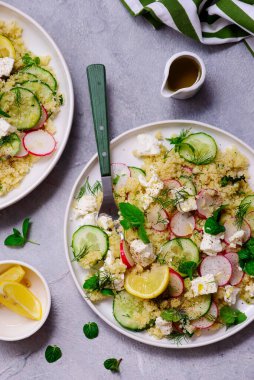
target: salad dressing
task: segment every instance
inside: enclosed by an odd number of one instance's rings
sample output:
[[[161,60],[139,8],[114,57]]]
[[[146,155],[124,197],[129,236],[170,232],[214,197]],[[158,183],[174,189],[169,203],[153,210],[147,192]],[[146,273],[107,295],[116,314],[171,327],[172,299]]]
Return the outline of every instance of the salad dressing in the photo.
[[[170,68],[168,76],[167,83],[168,88],[172,91],[176,91],[180,89],[190,87],[199,79],[201,74],[201,70],[200,66],[197,61],[190,57],[186,56],[182,56],[173,61]]]

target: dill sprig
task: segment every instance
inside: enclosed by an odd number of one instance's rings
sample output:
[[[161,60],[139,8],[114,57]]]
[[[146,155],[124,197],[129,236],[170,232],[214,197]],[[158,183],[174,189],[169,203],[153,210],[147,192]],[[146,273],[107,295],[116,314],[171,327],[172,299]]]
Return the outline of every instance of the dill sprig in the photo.
[[[22,103],[22,98],[20,89],[16,87],[14,90],[13,88],[13,90],[15,94],[15,103],[17,107],[20,107]]]
[[[189,335],[187,334],[176,331],[174,331],[169,335],[166,337],[173,342],[178,345],[182,344],[183,341],[188,342],[189,340]]]
[[[181,130],[180,134],[178,136],[169,138],[167,138],[165,139],[171,143],[169,144],[175,145],[175,151],[178,152],[180,147],[180,146],[185,138],[190,134],[191,128],[185,130]]]
[[[82,248],[80,250],[75,256],[72,260],[72,262],[76,261],[78,262],[82,259],[90,252],[91,252],[91,250],[92,246],[88,246],[87,244],[84,244]]]
[[[236,215],[236,224],[238,228],[241,228],[242,224],[243,224],[244,218],[246,215],[250,206],[251,202],[247,202],[247,203],[240,204],[237,208]]]
[[[158,212],[157,218],[157,222],[155,223],[160,223],[164,225],[167,225],[168,223],[168,219],[162,217],[160,212]]]
[[[82,195],[94,195],[94,196],[98,194],[98,193],[102,191],[102,186],[101,182],[97,180],[94,184],[95,185],[91,185],[89,182],[89,177],[87,177],[83,186],[81,187],[79,192],[76,198],[78,200],[84,196]]]

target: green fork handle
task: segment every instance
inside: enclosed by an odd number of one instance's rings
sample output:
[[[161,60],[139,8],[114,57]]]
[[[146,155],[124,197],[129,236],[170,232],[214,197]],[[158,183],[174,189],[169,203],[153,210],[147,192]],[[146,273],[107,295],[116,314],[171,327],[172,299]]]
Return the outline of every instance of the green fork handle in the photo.
[[[89,87],[90,97],[93,117],[96,140],[99,160],[101,173],[101,177],[109,176],[111,175],[110,158],[109,142],[108,125],[107,104],[106,87],[106,75],[105,66],[101,64],[93,64],[87,67],[87,75]]]

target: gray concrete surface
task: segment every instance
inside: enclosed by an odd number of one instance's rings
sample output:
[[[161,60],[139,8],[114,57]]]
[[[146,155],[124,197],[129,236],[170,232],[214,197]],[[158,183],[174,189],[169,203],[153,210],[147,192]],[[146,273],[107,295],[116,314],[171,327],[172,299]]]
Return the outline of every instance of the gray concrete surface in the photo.
[[[144,20],[131,18],[119,0],[46,0],[42,1],[12,0],[7,2],[18,7],[38,21],[52,36],[62,51],[70,68],[74,84],[76,108],[73,127],[68,145],[59,163],[43,183],[31,194],[15,205],[0,212],[0,259],[21,259],[37,267],[47,277],[53,297],[53,304],[49,320],[37,335],[17,343],[0,343],[0,380],[52,379],[95,380],[103,379],[192,380],[206,379],[213,380],[241,379],[250,380],[254,378],[253,347],[253,324],[240,333],[224,341],[205,348],[180,351],[148,347],[120,335],[95,316],[81,298],[73,282],[65,260],[63,241],[63,219],[66,203],[74,181],[87,161],[96,150],[92,129],[92,124],[85,69],[88,64],[100,62],[106,64],[109,90],[111,131],[112,137],[135,126],[152,121],[174,118],[185,118],[208,122],[233,133],[254,147],[253,123],[254,109],[253,103],[254,95],[254,59],[248,52],[243,44],[214,47],[203,46],[168,29],[154,31]],[[159,94],[164,65],[169,56],[181,50],[195,51],[203,58],[207,68],[207,79],[204,87],[196,97],[187,101],[165,100]],[[40,242],[41,246],[28,245],[20,250],[6,249],[2,242],[13,226],[19,226],[25,216],[30,216],[33,222],[32,237]],[[63,356],[57,363],[49,364],[44,360],[44,349],[49,344],[57,344],[62,348]],[[83,323],[93,320],[99,323],[100,336],[93,341],[87,341],[82,332]],[[110,356],[123,357],[120,375],[114,375],[103,369],[103,361]]]

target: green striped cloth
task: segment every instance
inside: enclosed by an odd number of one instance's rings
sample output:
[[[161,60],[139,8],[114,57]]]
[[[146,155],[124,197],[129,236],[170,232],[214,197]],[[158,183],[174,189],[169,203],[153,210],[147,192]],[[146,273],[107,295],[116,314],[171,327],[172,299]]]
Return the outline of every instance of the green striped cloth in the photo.
[[[121,0],[133,16],[143,15],[157,29],[160,25],[164,24],[194,39],[206,44],[219,44],[231,42],[236,42],[244,39],[253,54],[254,48],[254,33],[254,0],[174,0]]]

